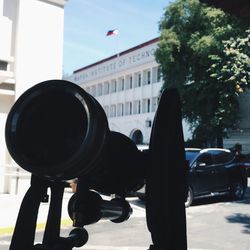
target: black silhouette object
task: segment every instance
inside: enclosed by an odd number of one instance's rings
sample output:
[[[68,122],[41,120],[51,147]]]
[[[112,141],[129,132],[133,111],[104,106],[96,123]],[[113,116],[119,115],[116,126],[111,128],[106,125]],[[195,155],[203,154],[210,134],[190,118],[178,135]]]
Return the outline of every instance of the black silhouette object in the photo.
[[[153,243],[149,249],[163,250],[170,249],[186,250],[186,222],[184,205],[186,196],[186,168],[182,127],[181,120],[181,109],[179,97],[177,91],[173,89],[165,90],[162,94],[153,124],[150,142],[149,150],[143,153],[139,151],[132,140],[120,133],[109,130],[107,119],[103,109],[97,101],[77,85],[63,80],[50,80],[36,85],[25,92],[14,104],[8,116],[6,124],[6,143],[9,151],[15,161],[23,168],[32,173],[31,185],[23,199],[18,216],[10,247],[11,250],[31,250],[35,249],[54,250],[67,250],[84,245],[88,239],[88,234],[84,226],[98,221],[102,218],[108,218],[115,223],[120,223],[128,219],[132,211],[130,205],[125,199],[126,193],[139,188],[146,178],[146,208],[148,229],[151,233]],[[74,228],[68,237],[60,237],[60,224],[62,203],[65,181],[74,178],[78,178],[77,190],[70,200],[68,206],[68,211],[73,223]],[[40,203],[47,199],[47,189],[51,188],[51,198],[49,211],[42,243],[34,245],[36,222]],[[117,195],[117,198],[107,201],[102,199],[98,192]]]

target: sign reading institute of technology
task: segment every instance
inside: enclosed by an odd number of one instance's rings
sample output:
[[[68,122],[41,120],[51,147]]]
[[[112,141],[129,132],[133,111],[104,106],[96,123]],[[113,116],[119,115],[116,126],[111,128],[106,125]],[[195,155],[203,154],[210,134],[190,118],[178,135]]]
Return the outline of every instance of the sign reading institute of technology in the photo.
[[[132,67],[147,63],[153,60],[155,60],[154,55],[156,50],[157,44],[158,43],[154,43],[142,48],[133,51],[128,53],[124,53],[118,54],[113,58],[109,60],[102,62],[94,64],[92,67],[87,67],[74,74],[74,82],[79,83],[84,83],[84,82],[107,76],[111,74],[116,73],[120,71],[123,71]]]

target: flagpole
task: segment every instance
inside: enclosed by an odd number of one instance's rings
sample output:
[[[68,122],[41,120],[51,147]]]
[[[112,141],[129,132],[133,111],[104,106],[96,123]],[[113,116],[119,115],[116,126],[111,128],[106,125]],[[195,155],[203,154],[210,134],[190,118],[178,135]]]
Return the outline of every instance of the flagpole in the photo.
[[[115,35],[116,37],[116,39],[114,39],[114,53],[117,57],[121,56],[119,54],[119,42],[118,33],[118,29],[112,29],[114,30],[109,30],[106,34],[106,36],[111,36]]]
[[[120,55],[119,50],[119,34],[117,34],[116,37],[116,48],[117,54],[116,52],[118,59]]]

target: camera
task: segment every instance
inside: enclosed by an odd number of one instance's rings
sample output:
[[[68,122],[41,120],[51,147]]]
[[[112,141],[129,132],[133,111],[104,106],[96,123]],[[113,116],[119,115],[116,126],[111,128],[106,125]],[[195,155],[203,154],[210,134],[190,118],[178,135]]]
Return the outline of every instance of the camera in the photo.
[[[156,215],[157,206],[164,203],[157,193],[162,188],[169,193],[172,177],[177,178],[182,182],[176,189],[178,196],[177,202],[183,217],[183,212],[186,192],[184,144],[181,121],[180,101],[176,90],[169,90],[163,92],[155,118],[151,134],[149,149],[146,153],[138,150],[134,142],[127,136],[109,129],[107,118],[103,109],[96,99],[86,92],[79,85],[63,80],[50,80],[35,85],[22,94],[13,106],[7,117],[5,133],[7,147],[12,157],[18,165],[32,174],[30,187],[25,196],[20,208],[10,248],[12,250],[35,249],[56,249],[65,250],[84,245],[89,238],[84,226],[98,221],[103,218],[107,218],[116,224],[128,219],[132,212],[130,205],[125,199],[127,194],[140,188],[146,179],[147,215],[147,224],[152,235],[157,232],[155,228],[158,219]],[[68,212],[75,228],[67,238],[60,237],[60,225],[62,198],[66,181],[77,178],[77,190],[70,200],[68,206]],[[40,203],[47,195],[47,188],[51,188],[51,199],[46,227],[42,244],[34,245],[35,225]],[[104,201],[100,194],[115,194],[116,198]],[[153,241],[162,242],[156,237],[152,236]],[[175,166],[166,168],[174,161]]]

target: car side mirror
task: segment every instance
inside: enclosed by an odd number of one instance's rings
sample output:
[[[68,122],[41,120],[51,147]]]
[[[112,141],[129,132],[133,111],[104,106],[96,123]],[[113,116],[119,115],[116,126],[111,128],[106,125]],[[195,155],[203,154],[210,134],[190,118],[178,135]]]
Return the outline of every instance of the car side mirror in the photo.
[[[201,162],[196,165],[201,168],[202,168],[206,167],[206,163],[202,162]]]

